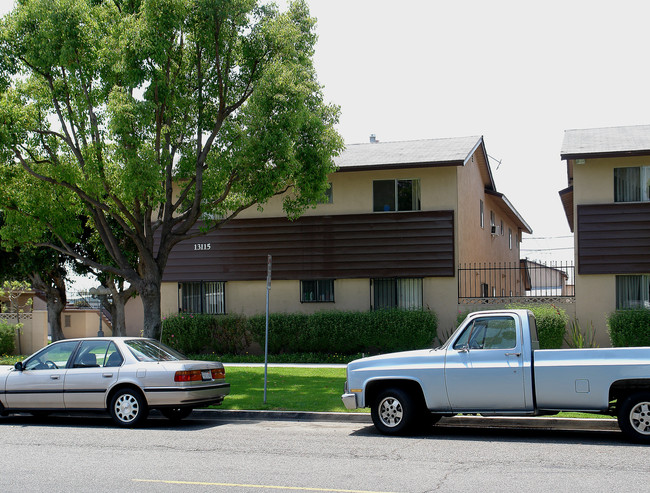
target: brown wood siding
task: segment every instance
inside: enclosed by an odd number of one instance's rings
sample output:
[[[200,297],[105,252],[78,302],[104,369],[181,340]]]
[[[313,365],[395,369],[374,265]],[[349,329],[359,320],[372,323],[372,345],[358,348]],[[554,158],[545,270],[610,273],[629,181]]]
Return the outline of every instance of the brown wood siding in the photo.
[[[454,276],[454,211],[422,211],[417,212],[303,217],[293,222],[280,218],[233,220],[218,231],[182,242],[175,247],[171,254],[163,277],[163,281],[196,281],[265,280],[267,255],[272,255],[273,280],[390,277],[421,277]],[[198,245],[210,243],[210,250],[200,250]]]
[[[627,274],[650,273],[650,203],[615,203],[617,204],[577,205],[578,249],[578,274]]]

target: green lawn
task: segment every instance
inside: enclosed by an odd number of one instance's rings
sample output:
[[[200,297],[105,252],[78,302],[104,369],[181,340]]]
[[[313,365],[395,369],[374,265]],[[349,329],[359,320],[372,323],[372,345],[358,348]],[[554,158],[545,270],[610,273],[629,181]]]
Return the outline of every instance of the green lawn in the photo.
[[[345,368],[282,368],[272,367],[268,368],[267,396],[266,405],[264,401],[264,367],[226,367],[226,381],[231,384],[231,392],[219,409],[252,410],[281,410],[327,412],[347,412],[341,401],[345,380]],[[368,410],[358,410],[363,412]]]

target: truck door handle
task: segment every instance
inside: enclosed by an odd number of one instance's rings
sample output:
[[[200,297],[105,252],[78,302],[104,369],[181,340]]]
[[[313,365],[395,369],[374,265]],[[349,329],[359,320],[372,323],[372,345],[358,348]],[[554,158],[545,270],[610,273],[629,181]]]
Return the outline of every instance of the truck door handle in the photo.
[[[58,380],[59,378],[59,376],[57,375],[50,375],[50,379],[54,380]]]
[[[101,375],[105,378],[111,378],[113,375],[113,373],[104,373]]]
[[[514,352],[510,353],[505,353],[505,356],[517,356],[517,357],[521,356],[521,353],[519,352]]]

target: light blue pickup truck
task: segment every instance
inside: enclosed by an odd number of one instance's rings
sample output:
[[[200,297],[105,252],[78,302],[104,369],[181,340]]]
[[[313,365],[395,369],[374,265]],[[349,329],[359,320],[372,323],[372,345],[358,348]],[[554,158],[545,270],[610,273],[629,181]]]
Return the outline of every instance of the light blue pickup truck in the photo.
[[[442,347],[382,355],[356,360],[348,364],[346,385],[342,400],[347,409],[370,407],[374,425],[383,434],[402,434],[422,423],[436,423],[441,417],[464,413],[519,416],[550,415],[564,410],[617,415],[620,429],[635,442],[650,443],[650,347],[636,348],[574,349],[540,350],[534,316],[529,310],[497,310],[471,313]]]

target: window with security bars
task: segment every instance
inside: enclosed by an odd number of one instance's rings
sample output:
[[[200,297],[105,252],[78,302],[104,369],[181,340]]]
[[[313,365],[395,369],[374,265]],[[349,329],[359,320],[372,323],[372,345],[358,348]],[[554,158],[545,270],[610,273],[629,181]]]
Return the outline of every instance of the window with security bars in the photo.
[[[422,278],[392,278],[388,279],[372,279],[373,303],[373,310],[397,308],[411,310],[422,309],[423,303]]]
[[[650,275],[618,275],[616,278],[616,309],[643,308],[650,308]]]
[[[334,281],[330,279],[331,280],[305,280],[300,282],[301,286],[301,295],[300,302],[334,302]]]
[[[179,311],[186,313],[225,314],[225,282],[207,282],[193,282],[179,283]]]

